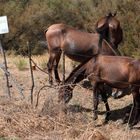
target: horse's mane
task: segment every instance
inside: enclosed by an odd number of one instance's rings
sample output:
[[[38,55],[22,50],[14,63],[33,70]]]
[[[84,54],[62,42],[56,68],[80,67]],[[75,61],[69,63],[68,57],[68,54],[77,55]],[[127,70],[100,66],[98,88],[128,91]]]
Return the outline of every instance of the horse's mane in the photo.
[[[65,83],[68,83],[72,81],[72,79],[76,78],[74,77],[81,73],[81,69],[83,71],[87,70],[83,67],[90,59],[93,59],[93,57],[89,59],[88,59],[82,63],[77,66],[70,74],[65,81]]]

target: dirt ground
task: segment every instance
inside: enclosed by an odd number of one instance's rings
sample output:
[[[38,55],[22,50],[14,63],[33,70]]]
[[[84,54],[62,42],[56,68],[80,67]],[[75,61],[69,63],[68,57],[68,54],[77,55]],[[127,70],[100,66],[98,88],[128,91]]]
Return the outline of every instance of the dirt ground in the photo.
[[[16,83],[11,80],[9,84],[13,86],[10,88],[12,98],[10,100],[7,96],[5,89],[5,80],[4,75],[2,71],[0,73],[0,79],[1,83],[0,88],[0,140],[139,140],[140,138],[139,127],[140,129],[140,124],[136,125],[134,129],[130,130],[128,129],[127,124],[122,124],[121,120],[124,115],[126,110],[132,102],[132,96],[128,95],[120,99],[109,98],[109,103],[111,110],[111,115],[110,120],[108,124],[104,125],[102,123],[104,119],[104,114],[105,108],[103,103],[101,102],[99,106],[99,117],[97,121],[93,121],[92,117],[92,91],[78,86],[74,90],[74,92],[72,100],[69,103],[67,107],[67,113],[62,112],[60,104],[58,104],[57,99],[58,93],[58,89],[47,87],[43,88],[40,93],[38,106],[36,108],[36,98],[39,91],[44,85],[48,85],[48,75],[38,70],[34,71],[35,84],[33,100],[33,105],[31,105],[30,95],[31,91],[31,79],[29,67],[23,71],[19,71],[13,64],[13,60],[10,58],[8,58],[8,63],[10,74],[16,79]],[[23,88],[24,100],[20,94],[19,87],[15,84],[17,83]],[[71,70],[69,68],[68,72]]]

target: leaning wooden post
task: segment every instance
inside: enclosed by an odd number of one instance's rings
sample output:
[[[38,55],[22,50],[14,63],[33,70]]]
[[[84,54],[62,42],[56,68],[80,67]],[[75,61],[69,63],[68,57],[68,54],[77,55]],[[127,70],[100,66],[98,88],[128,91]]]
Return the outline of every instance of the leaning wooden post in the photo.
[[[0,35],[0,49],[4,59],[5,75],[6,79],[7,93],[10,98],[11,98],[10,90],[9,81],[9,74],[7,70],[7,62],[6,58],[5,51],[2,46],[2,35]]]
[[[63,71],[62,69],[63,73],[63,79],[62,83],[64,86],[65,82],[65,53],[63,49],[62,52],[63,65],[62,68],[63,66]]]
[[[31,91],[30,95],[31,99],[31,104],[33,104],[33,97],[34,83],[34,79],[32,66],[31,59],[31,48],[29,47],[31,47],[28,41],[27,43],[28,51],[29,63],[31,76],[32,82]]]

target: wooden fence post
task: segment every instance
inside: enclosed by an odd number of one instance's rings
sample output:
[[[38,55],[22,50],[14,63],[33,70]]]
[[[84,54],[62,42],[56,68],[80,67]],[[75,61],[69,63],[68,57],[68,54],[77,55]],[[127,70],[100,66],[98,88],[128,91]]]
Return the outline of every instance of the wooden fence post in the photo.
[[[10,90],[9,81],[9,74],[7,70],[7,64],[6,55],[4,50],[2,46],[2,35],[0,35],[0,49],[4,59],[5,75],[6,79],[7,93],[10,98],[11,98]]]
[[[32,66],[32,62],[30,61],[32,61],[31,56],[31,48],[29,47],[31,47],[29,42],[27,42],[28,51],[29,63],[31,76],[32,83],[30,97],[31,95],[31,104],[33,104],[33,97],[34,83],[34,78]]]

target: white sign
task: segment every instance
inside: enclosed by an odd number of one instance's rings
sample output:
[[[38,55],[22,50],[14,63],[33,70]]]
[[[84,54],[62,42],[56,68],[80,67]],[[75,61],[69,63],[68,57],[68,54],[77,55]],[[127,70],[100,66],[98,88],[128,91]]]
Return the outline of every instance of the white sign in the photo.
[[[0,19],[0,34],[4,34],[9,32],[8,24],[7,20],[7,16],[1,16]]]

